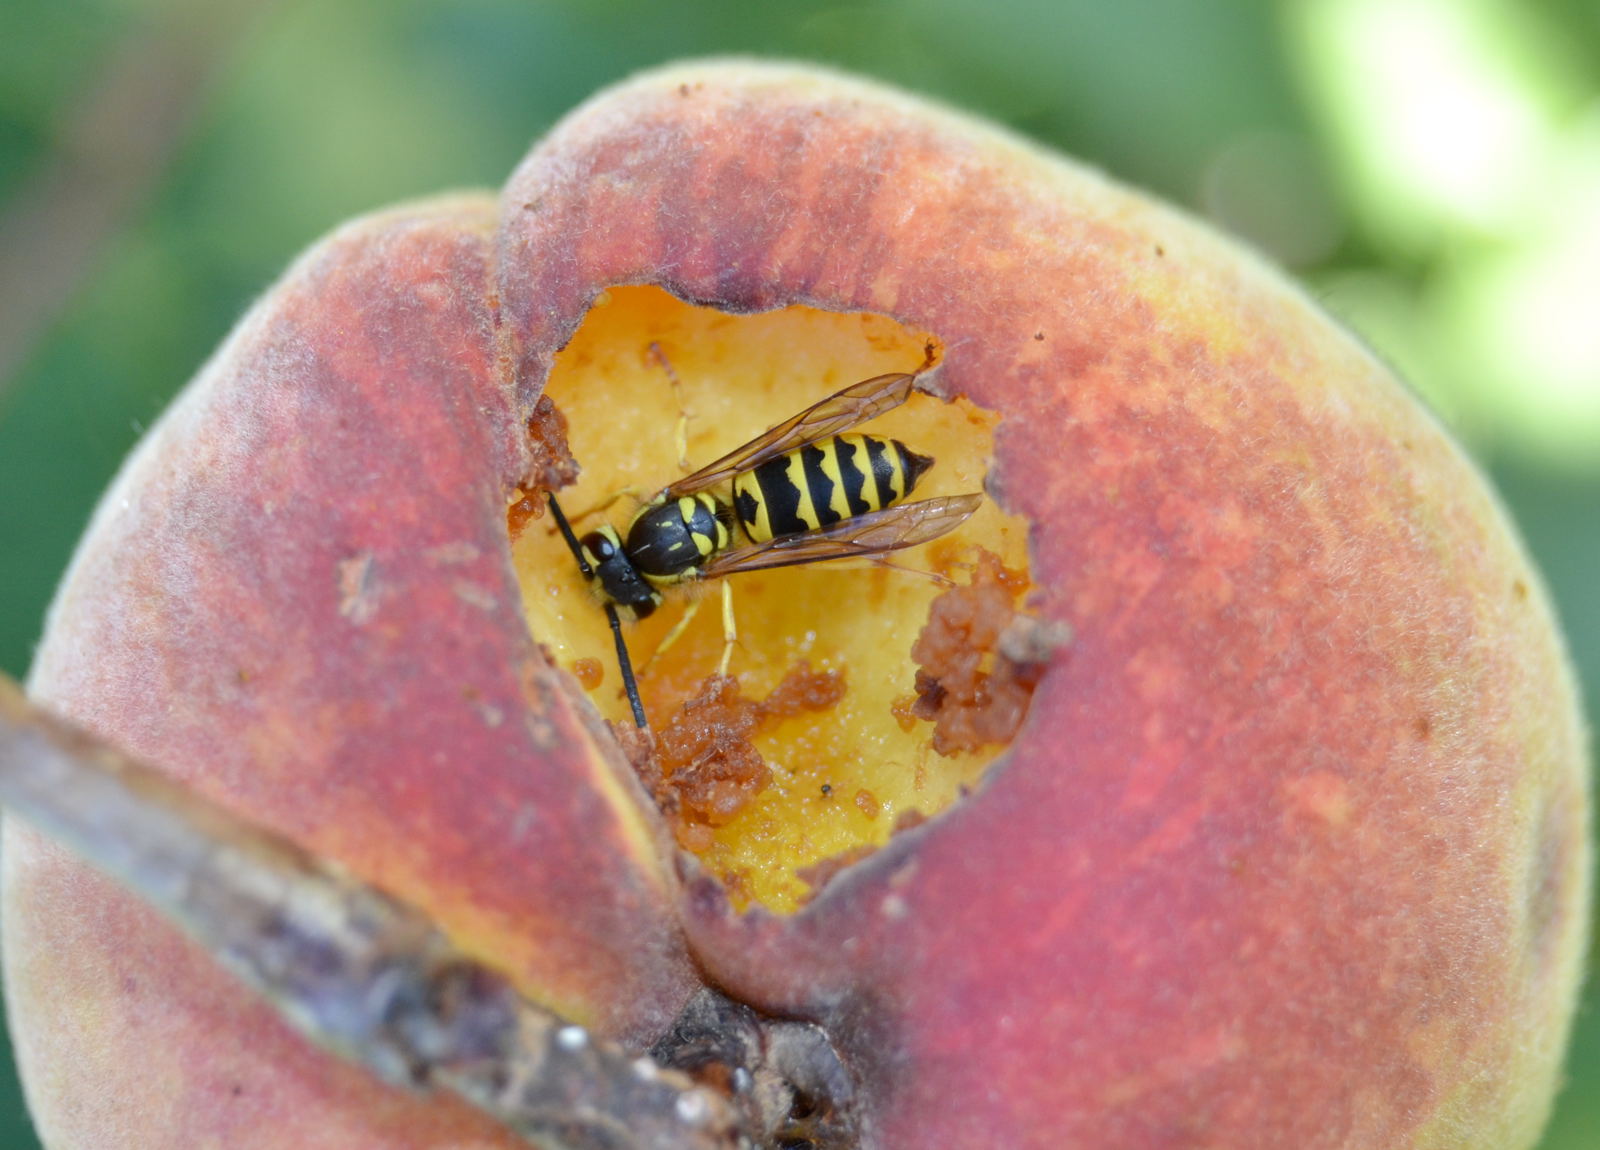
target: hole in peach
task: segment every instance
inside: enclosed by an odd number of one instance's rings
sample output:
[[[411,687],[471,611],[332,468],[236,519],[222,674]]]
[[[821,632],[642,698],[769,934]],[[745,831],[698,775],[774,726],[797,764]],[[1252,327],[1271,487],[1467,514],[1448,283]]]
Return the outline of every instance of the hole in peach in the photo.
[[[728,666],[740,699],[756,705],[751,738],[765,773],[729,806],[729,792],[712,790],[700,814],[679,811],[678,839],[725,881],[736,902],[790,912],[806,899],[831,859],[856,858],[887,841],[893,830],[937,813],[974,785],[1016,728],[987,743],[966,735],[934,745],[933,714],[948,702],[911,658],[936,598],[956,584],[1004,582],[1004,617],[988,630],[960,629],[983,612],[961,605],[955,632],[922,642],[936,678],[970,655],[976,692],[1017,647],[1015,634],[997,637],[1027,595],[1026,524],[987,499],[969,521],[943,538],[889,555],[893,568],[847,560],[738,574],[730,578],[739,638]],[[604,293],[558,358],[544,393],[566,420],[568,441],[582,474],[558,495],[579,534],[608,522],[622,532],[640,503],[680,475],[677,423],[686,416],[684,452],[693,470],[847,385],[877,375],[918,370],[933,335],[872,314],[836,314],[799,306],[745,318],[688,305],[653,287],[619,287]],[[630,723],[603,611],[548,517],[532,518],[521,494],[509,510],[515,560],[532,631],[559,666],[572,672],[601,714],[618,725]],[[648,619],[624,625],[647,711],[659,737],[693,700],[715,695],[723,644],[719,586],[706,581],[669,592],[664,606]],[[912,500],[982,491],[998,417],[961,400],[949,403],[916,391],[905,403],[861,427],[937,460],[918,483]],[[696,597],[707,600],[669,651],[651,658]],[[669,779],[681,765],[657,763]]]

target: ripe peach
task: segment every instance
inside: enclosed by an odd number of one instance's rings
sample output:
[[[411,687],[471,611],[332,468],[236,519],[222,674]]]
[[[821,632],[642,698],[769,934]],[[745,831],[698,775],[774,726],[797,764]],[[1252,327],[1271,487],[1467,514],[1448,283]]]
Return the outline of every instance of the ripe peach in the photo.
[[[1269,269],[1192,221],[985,126],[882,89],[804,68],[731,63],[661,71],[600,96],[536,147],[497,201],[464,195],[358,220],[315,248],[268,294],[133,457],[98,513],[58,597],[30,684],[36,697],[417,906],[540,1001],[643,1047],[704,983],[768,1013],[820,1023],[852,1073],[861,1146],[1511,1148],[1534,1141],[1553,1093],[1579,975],[1588,860],[1582,719],[1549,606],[1504,514],[1472,465],[1382,366]],[[995,761],[944,769],[911,715],[907,736],[852,733],[913,678],[907,654],[936,587],[896,573],[808,570],[740,592],[742,678],[765,687],[800,653],[843,668],[846,701],[883,697],[767,748],[781,776],[748,822],[685,835],[704,860],[680,865],[670,833],[563,665],[577,662],[602,711],[619,716],[603,621],[540,524],[512,558],[505,508],[533,489],[525,424],[550,373],[591,483],[671,475],[637,440],[671,441],[672,399],[645,400],[646,348],[663,345],[685,382],[711,377],[689,414],[736,442],[852,378],[912,368],[925,338],[943,350],[927,387],[966,406],[915,400],[951,491],[981,478],[991,504],[952,550],[984,544],[1031,581],[1026,611],[1055,637],[1025,721]],[[5,840],[6,975],[29,1100],[52,1147],[408,1147],[511,1144],[508,1136],[455,1103],[401,1097],[305,1044],[137,904],[19,826]],[[646,683],[657,714],[716,663],[713,620]],[[854,837],[860,850],[801,906],[792,876]],[[929,790],[953,805],[890,838],[886,812],[922,806]],[[868,651],[830,646],[827,623],[872,630]],[[798,305],[753,329],[727,316]],[[574,334],[597,298],[612,317]]]

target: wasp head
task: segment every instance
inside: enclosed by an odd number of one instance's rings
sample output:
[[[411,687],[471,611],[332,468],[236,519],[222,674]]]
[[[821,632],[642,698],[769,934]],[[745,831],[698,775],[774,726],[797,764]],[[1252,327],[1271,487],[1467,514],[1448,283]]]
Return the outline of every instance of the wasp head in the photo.
[[[660,595],[645,579],[632,562],[615,530],[608,526],[584,536],[580,542],[584,557],[590,570],[590,578],[597,582],[600,593],[618,607],[631,612],[635,619],[641,619],[652,613],[660,601]]]

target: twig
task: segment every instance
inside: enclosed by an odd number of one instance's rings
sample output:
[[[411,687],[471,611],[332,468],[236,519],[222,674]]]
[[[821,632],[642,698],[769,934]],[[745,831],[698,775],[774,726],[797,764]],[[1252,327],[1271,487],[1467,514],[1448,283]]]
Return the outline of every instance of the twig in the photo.
[[[203,799],[159,773],[29,703],[14,682],[0,675],[0,801],[132,888],[206,946],[226,967],[265,996],[308,1038],[368,1067],[390,1083],[419,1090],[437,1085],[453,1091],[539,1145],[568,1150],[728,1150],[745,1145],[725,1098],[642,1056],[631,1055],[519,997],[505,977],[455,949],[424,915]]]

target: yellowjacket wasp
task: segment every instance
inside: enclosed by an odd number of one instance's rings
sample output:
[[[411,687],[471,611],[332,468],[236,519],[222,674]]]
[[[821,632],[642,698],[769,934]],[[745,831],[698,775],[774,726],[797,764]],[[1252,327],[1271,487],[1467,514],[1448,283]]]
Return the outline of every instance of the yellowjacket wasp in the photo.
[[[907,401],[919,372],[885,374],[856,383],[826,398],[702,468],[669,485],[645,502],[630,520],[625,538],[609,525],[578,539],[552,494],[549,500],[556,521],[582,572],[604,598],[627,696],[638,727],[648,726],[618,619],[619,607],[637,620],[650,614],[662,602],[662,590],[676,584],[743,572],[839,559],[869,557],[921,544],[952,531],[982,505],[976,493],[902,503],[934,460],[911,451],[900,442],[847,431]],[[749,542],[734,547],[736,529]],[[726,484],[725,496],[709,490]]]

